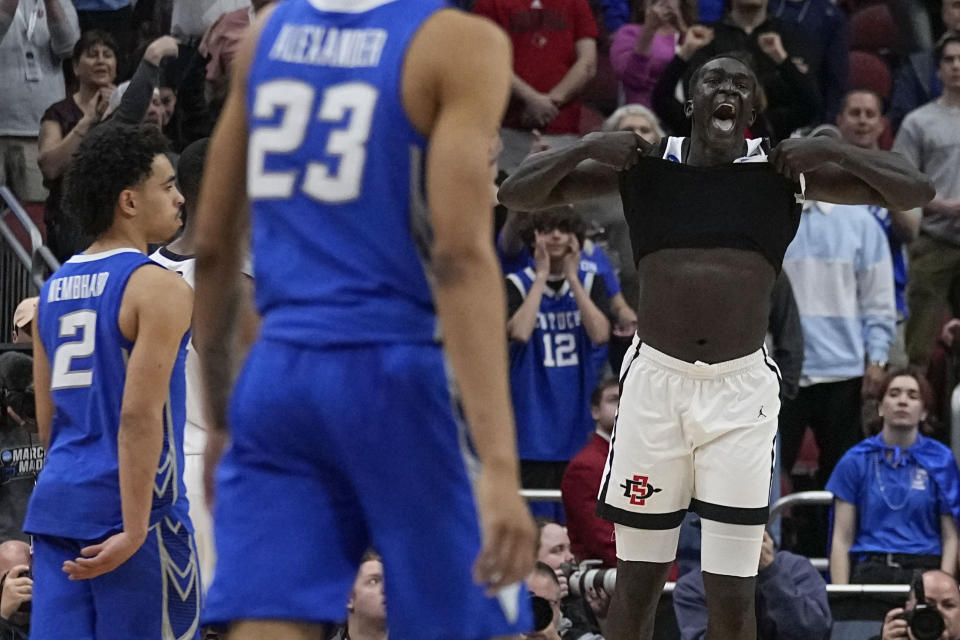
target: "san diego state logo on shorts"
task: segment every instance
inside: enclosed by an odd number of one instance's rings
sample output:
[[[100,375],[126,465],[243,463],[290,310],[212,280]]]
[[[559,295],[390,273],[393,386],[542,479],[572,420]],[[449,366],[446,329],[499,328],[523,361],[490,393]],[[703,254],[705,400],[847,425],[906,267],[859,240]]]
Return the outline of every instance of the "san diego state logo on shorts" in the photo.
[[[626,479],[623,484],[619,485],[624,491],[623,495],[630,499],[630,504],[638,506],[645,506],[646,500],[662,490],[648,483],[648,476],[634,474],[631,479]]]

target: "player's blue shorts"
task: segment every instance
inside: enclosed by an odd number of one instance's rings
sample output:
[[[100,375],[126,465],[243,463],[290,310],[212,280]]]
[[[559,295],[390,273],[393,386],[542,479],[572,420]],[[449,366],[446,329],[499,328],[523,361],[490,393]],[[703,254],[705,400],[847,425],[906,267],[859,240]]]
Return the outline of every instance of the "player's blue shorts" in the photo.
[[[492,599],[472,579],[472,566],[482,543],[468,466],[476,463],[468,449],[465,427],[454,408],[441,348],[431,345],[389,345],[308,349],[263,339],[255,345],[235,389],[231,409],[232,443],[219,468],[214,518],[218,562],[204,612],[204,623],[221,624],[247,619],[274,619],[318,623],[345,620],[347,602],[363,552],[372,546],[383,558],[388,622],[391,640],[477,639],[518,633],[533,626],[525,589],[506,590]]]
[[[33,569],[34,583],[30,637],[34,640],[159,640],[163,639],[198,640],[201,603],[199,572],[192,536],[184,525],[164,519],[151,528],[143,545],[131,558],[111,572],[90,580],[71,581],[62,570],[63,562],[81,557],[80,550],[108,538],[85,541],[39,535],[33,537]]]

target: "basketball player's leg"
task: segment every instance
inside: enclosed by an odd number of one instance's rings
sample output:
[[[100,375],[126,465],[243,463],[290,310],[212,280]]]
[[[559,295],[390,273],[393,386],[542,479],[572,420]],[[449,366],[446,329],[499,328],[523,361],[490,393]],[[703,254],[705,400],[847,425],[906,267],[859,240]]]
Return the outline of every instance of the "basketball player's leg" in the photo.
[[[74,581],[61,569],[65,560],[73,560],[80,556],[80,551],[85,545],[79,541],[36,534],[33,538],[33,556],[32,571],[34,583],[33,589],[30,637],[39,640],[58,640],[64,638],[80,640],[95,640],[95,610],[90,580]]]
[[[681,524],[691,497],[693,481],[693,461],[689,445],[684,438],[676,412],[668,400],[682,386],[681,376],[660,366],[647,356],[647,351],[635,340],[621,371],[621,400],[598,502],[598,515],[614,522],[618,562],[617,580],[608,616],[607,637],[611,640],[649,640],[653,635],[655,613],[670,566],[675,558]]]
[[[376,389],[376,362],[364,359],[365,349],[305,349],[278,342],[259,341],[254,347],[235,387],[231,409],[231,444],[218,468],[214,516],[216,535],[217,568],[204,605],[203,624],[226,628],[242,637],[249,629],[258,630],[257,621],[275,621],[280,633],[295,632],[345,619],[348,596],[362,556],[371,542],[350,475],[345,467],[343,449],[352,446],[357,421],[374,420],[377,394],[345,381],[366,380]]]
[[[746,578],[709,573],[705,571],[702,573],[707,602],[708,626],[706,640],[756,640],[755,593],[755,577]]]
[[[660,594],[666,581],[672,561],[660,563],[637,561],[625,561],[618,558],[616,587],[611,599],[606,632],[606,637],[610,640],[647,640],[653,637],[655,616]]]
[[[491,638],[528,632],[533,623],[524,585],[511,585],[492,595],[473,580],[473,566],[483,543],[472,479],[480,464],[472,452],[466,426],[457,408],[455,389],[451,389],[441,348],[433,345],[384,345],[378,367],[380,396],[379,420],[358,426],[352,435],[358,445],[345,453],[347,464],[354,469],[358,496],[376,548],[382,558],[390,636],[423,640],[457,640]]]
[[[173,516],[166,516],[150,528],[145,541],[134,555],[117,568],[90,582],[96,609],[97,640],[127,640],[131,638],[177,638],[185,640],[200,640],[201,587],[195,545],[185,522],[175,521]]]
[[[706,383],[703,390],[713,401],[691,409],[687,420],[705,442],[694,451],[695,483],[691,509],[701,516],[701,561],[708,612],[707,640],[753,640],[756,636],[754,593],[764,529],[767,520],[770,486],[775,459],[779,384],[776,374],[758,353],[757,362],[738,373],[724,376]]]

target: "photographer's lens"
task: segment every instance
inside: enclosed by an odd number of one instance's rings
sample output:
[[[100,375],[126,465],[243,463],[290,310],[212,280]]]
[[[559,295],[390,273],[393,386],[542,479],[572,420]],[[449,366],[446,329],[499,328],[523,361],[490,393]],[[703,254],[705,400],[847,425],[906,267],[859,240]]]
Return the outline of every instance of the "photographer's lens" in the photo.
[[[917,640],[937,640],[945,630],[945,622],[937,609],[928,605],[918,605],[914,610],[909,621],[909,627],[912,634]]]

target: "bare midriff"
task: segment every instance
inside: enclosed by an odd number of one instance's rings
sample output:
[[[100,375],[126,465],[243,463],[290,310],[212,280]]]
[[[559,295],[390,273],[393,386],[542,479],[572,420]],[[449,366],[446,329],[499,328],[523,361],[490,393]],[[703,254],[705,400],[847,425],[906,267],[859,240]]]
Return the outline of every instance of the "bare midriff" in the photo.
[[[638,334],[641,340],[657,350],[684,361],[714,363],[732,360],[756,351],[762,346],[768,327],[770,298],[776,274],[771,264],[758,252],[725,248],[661,249],[644,257],[639,262],[640,290],[638,310]]]

